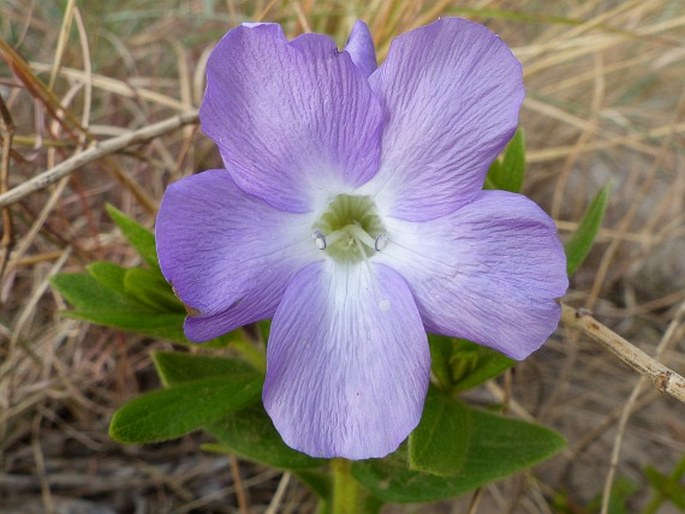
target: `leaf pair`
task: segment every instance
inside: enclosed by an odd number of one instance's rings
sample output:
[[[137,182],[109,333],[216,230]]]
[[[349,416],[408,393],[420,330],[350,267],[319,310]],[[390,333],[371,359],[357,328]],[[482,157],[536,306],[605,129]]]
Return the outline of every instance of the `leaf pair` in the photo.
[[[207,445],[207,449],[224,452],[230,451],[255,461],[282,468],[303,468],[321,465],[324,461],[311,458],[287,447],[282,441],[260,403],[263,375],[247,363],[238,359],[174,352],[155,352],[152,357],[165,389],[144,394],[128,402],[115,413],[110,425],[110,435],[119,442],[144,444],[164,441],[176,438],[198,429],[203,428],[216,437],[220,444]]]
[[[430,334],[429,339],[431,358],[431,369],[438,382],[440,388],[450,394],[471,389],[500,374],[514,365],[515,361],[498,352],[467,340],[438,335]]]
[[[565,446],[565,441],[558,433],[541,426],[475,409],[448,397],[436,390],[430,390],[421,423],[410,437],[407,449],[402,449],[385,459],[359,462],[352,467],[353,476],[371,490],[374,495],[384,502],[427,502],[450,498],[531,467],[555,454]]]
[[[53,277],[52,284],[75,309],[63,312],[65,316],[173,342],[189,344],[183,332],[183,323],[186,316],[185,307],[175,296],[170,285],[165,280],[158,265],[154,236],[151,232],[113,207],[108,205],[108,212],[128,241],[138,252],[148,267],[127,269],[110,262],[96,262],[87,266],[87,273],[65,273]],[[210,347],[225,346],[235,335],[228,335],[205,344]]]
[[[312,458],[289,448],[283,443],[259,401],[263,376],[245,362],[235,359],[174,352],[157,352],[152,356],[165,389],[141,395],[118,410],[112,420],[109,435],[123,443],[148,443],[168,440],[202,428],[217,438],[218,443],[205,445],[206,450],[237,454],[245,458],[275,467],[292,470],[321,496],[327,498],[329,485],[328,478],[316,469],[328,461]],[[408,444],[387,458],[356,462],[353,467],[353,476],[383,502],[421,502],[448,498],[527,468],[559,451],[564,445],[563,438],[550,429],[470,408],[432,388],[427,398],[422,421],[410,437]]]

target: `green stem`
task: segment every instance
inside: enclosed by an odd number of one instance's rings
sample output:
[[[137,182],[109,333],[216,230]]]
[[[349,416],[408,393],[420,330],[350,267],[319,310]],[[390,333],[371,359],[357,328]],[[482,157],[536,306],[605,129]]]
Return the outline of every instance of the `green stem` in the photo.
[[[333,489],[330,514],[356,514],[360,512],[360,498],[359,483],[351,476],[351,462],[344,459],[333,459],[331,462],[333,482]]]

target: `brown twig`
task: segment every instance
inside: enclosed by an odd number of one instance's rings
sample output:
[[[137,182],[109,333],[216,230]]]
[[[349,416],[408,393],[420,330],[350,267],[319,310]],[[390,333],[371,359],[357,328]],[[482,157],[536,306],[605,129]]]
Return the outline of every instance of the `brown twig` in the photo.
[[[265,512],[265,514],[277,514],[288,486],[291,476],[291,472],[285,472],[282,476],[275,493],[274,494],[270,503]]]
[[[40,190],[54,183],[63,177],[68,175],[88,163],[105,156],[116,152],[130,145],[149,141],[179,128],[196,122],[198,118],[196,111],[183,114],[179,114],[162,121],[95,144],[83,152],[76,155],[45,171],[5,193],[0,195],[0,208],[10,205],[20,200],[33,192]]]
[[[40,484],[42,502],[45,510],[46,514],[54,514],[55,508],[53,497],[43,450],[41,443],[41,428],[42,416],[39,412],[35,417],[32,424],[32,432],[31,447],[36,469],[36,473]]]
[[[601,514],[608,514],[613,484],[618,466],[623,441],[626,428],[638,397],[648,377],[643,375],[634,387],[628,399],[625,404],[619,420],[618,429],[611,456],[610,465],[605,482],[604,486],[601,509]],[[680,306],[666,331],[663,336],[657,348],[656,357],[659,358],[670,344],[675,340],[675,336],[682,324],[685,313],[685,301]]]
[[[468,509],[466,514],[476,514],[482,497],[483,492],[483,488],[480,487],[475,490],[470,500]]]
[[[9,190],[9,165],[14,133],[14,126],[12,118],[4,102],[2,96],[0,96],[0,136],[2,139],[2,153],[0,156],[0,196]],[[1,213],[2,217],[2,224],[3,232],[0,241],[2,248],[0,256],[0,282],[1,282],[11,252],[14,245],[14,240],[12,228],[12,218],[9,208],[3,208]]]
[[[239,508],[240,514],[250,514],[250,508],[247,499],[245,488],[241,477],[238,459],[235,455],[230,455],[229,458],[231,473],[235,490],[237,501]]]
[[[52,116],[55,119],[64,126],[67,131],[74,134],[83,133],[84,129],[77,118],[68,110],[64,109],[54,93],[41,81],[33,74],[28,63],[13,49],[9,43],[0,37],[0,56],[6,61],[13,72],[17,77],[25,86],[32,96],[41,102]]]
[[[567,326],[579,329],[591,338],[602,345],[630,367],[651,381],[660,392],[666,393],[685,403],[685,378],[656,360],[596,320],[589,311],[576,309],[562,303],[562,319]]]

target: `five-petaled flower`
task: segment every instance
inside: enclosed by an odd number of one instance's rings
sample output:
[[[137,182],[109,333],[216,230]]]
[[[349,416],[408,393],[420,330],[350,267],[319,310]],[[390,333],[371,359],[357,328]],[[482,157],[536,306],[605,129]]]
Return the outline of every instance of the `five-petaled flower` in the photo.
[[[190,340],[205,341],[253,321],[273,318],[267,349],[267,370],[262,403],[287,445],[313,456],[358,459],[383,456],[396,449],[420,420],[431,371],[426,331],[470,339],[521,360],[540,347],[559,322],[560,308],[556,301],[567,289],[564,253],[553,221],[529,199],[510,192],[481,190],[488,167],[514,133],[524,92],[520,64],[502,41],[483,26],[460,19],[443,19],[395,38],[383,64],[377,68],[373,42],[365,24],[357,22],[342,53],[328,36],[310,33],[288,41],[277,24],[247,24],[230,30],[213,50],[208,63],[206,93],[199,113],[203,130],[217,144],[226,169],[206,171],[171,184],[163,199],[155,228],[161,269],[183,302],[195,311],[185,321],[185,333]]]

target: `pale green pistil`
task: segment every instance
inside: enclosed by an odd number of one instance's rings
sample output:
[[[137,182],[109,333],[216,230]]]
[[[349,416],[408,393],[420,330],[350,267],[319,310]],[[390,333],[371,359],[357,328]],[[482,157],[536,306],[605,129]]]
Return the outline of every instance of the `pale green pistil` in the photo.
[[[330,203],[327,209],[313,227],[313,237],[318,248],[324,251],[335,260],[341,262],[357,262],[372,256],[376,252],[381,250],[385,244],[387,237],[383,226],[376,212],[375,204],[371,198],[364,196],[338,195]]]

